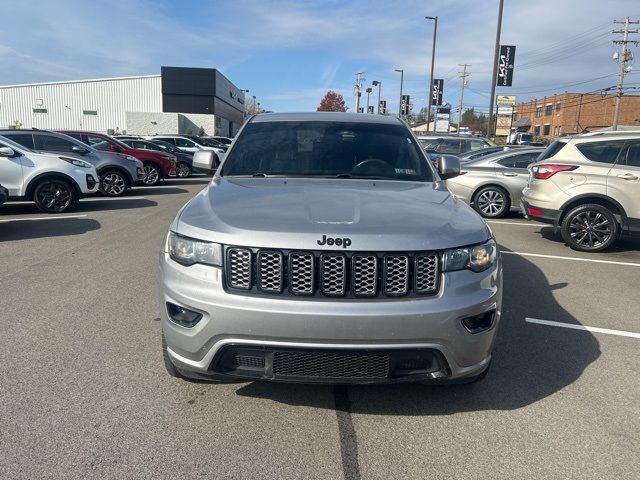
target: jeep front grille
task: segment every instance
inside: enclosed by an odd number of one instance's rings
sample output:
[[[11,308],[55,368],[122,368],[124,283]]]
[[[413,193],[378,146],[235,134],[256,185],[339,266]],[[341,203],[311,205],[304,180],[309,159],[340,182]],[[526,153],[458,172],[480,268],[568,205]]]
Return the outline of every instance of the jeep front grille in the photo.
[[[226,251],[225,279],[227,287],[232,291],[278,295],[341,297],[394,297],[436,294],[439,289],[440,267],[438,254],[434,252],[391,253],[327,252],[289,251],[228,247]]]

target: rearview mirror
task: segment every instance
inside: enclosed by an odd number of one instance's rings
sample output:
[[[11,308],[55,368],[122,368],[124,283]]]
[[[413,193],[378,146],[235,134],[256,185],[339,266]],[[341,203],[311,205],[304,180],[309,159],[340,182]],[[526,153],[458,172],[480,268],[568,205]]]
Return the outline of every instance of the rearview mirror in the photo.
[[[446,180],[460,175],[460,163],[458,158],[452,155],[442,155],[438,161],[439,171],[439,175],[442,180]]]
[[[89,151],[89,150],[83,147],[79,146],[73,146],[71,149],[72,152],[77,153],[81,155],[85,155],[90,152]]]
[[[209,172],[213,173],[216,168],[216,156],[215,152],[208,150],[200,150],[195,152],[193,156],[193,167],[199,169]]]
[[[11,157],[15,156],[15,152],[12,148],[8,147],[0,147],[0,156],[5,157]]]

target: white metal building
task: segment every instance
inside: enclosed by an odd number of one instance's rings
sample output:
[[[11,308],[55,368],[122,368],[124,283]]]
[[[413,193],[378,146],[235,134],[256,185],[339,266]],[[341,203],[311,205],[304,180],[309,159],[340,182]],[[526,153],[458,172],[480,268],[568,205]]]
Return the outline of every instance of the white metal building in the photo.
[[[110,130],[126,130],[126,112],[141,112],[162,113],[162,101],[161,75],[144,76],[98,79],[88,80],[0,86],[0,128],[6,128],[18,123],[24,128],[63,129],[77,129],[106,132]]]
[[[84,130],[111,133],[150,134],[189,133],[196,134],[201,127],[209,134],[233,135],[244,120],[244,91],[240,90],[218,71],[214,69],[171,67],[163,67],[160,75],[141,76],[0,86],[0,128],[30,128]]]

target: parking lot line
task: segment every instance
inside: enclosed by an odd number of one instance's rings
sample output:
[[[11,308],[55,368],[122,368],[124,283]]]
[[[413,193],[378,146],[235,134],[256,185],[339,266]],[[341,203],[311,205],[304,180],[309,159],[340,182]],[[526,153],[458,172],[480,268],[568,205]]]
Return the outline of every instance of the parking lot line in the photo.
[[[121,197],[97,197],[85,198],[81,200],[81,202],[104,201],[132,200],[140,199],[144,199],[147,197],[141,196],[123,196]]]
[[[6,223],[16,221],[26,221],[45,220],[64,219],[83,218],[88,216],[84,214],[82,215],[76,215],[58,216],[36,217],[25,218],[21,218],[1,219],[0,223]]]
[[[640,338],[640,333],[630,332],[603,328],[572,324],[560,322],[537,319],[528,317],[524,320],[529,323],[572,329],[620,336],[635,338]]]
[[[500,253],[507,255],[517,255],[527,257],[535,257],[564,260],[577,261],[596,263],[618,265],[640,267],[640,263],[614,261],[582,258],[571,257],[540,254],[521,252],[503,251]]]
[[[486,221],[486,223],[493,224],[511,225],[526,226],[540,227],[545,226],[549,226],[549,225],[542,223],[537,223],[529,222],[531,223],[519,222],[518,222],[496,221]]]

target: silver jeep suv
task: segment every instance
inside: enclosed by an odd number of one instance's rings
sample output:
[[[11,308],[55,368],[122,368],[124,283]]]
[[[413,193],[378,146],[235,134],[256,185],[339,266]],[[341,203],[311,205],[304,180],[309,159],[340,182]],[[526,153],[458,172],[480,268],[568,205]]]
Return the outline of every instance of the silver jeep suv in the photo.
[[[160,302],[165,366],[171,375],[198,378],[238,378],[298,382],[357,383],[442,380],[473,381],[486,375],[500,318],[502,294],[502,269],[494,238],[482,218],[467,205],[453,197],[441,181],[459,173],[457,158],[444,158],[436,172],[407,126],[394,117],[338,113],[258,114],[244,125],[209,186],[183,207],[171,225],[160,255]],[[213,152],[196,152],[193,165],[210,169],[215,160]]]
[[[541,154],[537,162],[529,167],[530,172],[529,181],[522,195],[523,210],[527,216],[533,219],[552,224],[560,231],[565,242],[573,249],[588,252],[602,251],[612,245],[622,234],[640,232],[640,132],[610,132],[582,135],[556,140]]]

